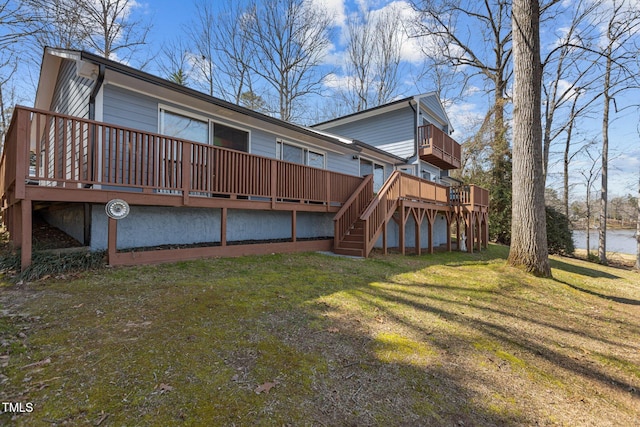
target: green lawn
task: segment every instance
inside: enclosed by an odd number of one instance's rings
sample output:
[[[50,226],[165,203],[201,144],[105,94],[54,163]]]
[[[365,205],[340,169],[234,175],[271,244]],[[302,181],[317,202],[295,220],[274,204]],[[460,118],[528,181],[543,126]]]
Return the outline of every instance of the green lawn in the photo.
[[[640,425],[640,274],[566,258],[552,258],[554,279],[537,279],[506,265],[507,248],[492,246],[477,254],[455,253],[403,257],[398,255],[357,260],[312,253],[207,260],[131,268],[114,268],[20,285],[0,284],[0,402],[33,403],[32,413],[0,414],[0,424],[33,426],[68,425],[130,426],[135,425],[323,425],[328,426],[415,425]]]

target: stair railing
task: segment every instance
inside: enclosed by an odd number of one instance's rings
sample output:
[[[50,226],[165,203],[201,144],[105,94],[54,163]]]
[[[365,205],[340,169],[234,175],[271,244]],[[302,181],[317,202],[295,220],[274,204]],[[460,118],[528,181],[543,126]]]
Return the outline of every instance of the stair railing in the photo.
[[[347,234],[352,225],[356,222],[363,211],[370,203],[373,198],[373,175],[367,175],[362,182],[334,217],[334,247],[338,247]]]
[[[375,245],[375,240],[378,236],[384,225],[388,221],[395,211],[398,205],[401,193],[401,172],[395,170],[359,218],[364,222],[364,236],[365,240],[364,249],[364,255],[366,258]]]

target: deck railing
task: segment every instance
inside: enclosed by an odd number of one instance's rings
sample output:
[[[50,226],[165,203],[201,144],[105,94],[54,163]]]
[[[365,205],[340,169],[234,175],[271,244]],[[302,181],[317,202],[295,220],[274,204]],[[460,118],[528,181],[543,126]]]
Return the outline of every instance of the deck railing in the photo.
[[[451,190],[451,200],[456,204],[478,208],[487,208],[489,205],[489,191],[481,187],[474,185],[464,185],[466,186],[452,187]]]
[[[445,206],[450,206],[450,195],[448,187],[410,175],[395,171],[387,180],[385,184],[371,202],[360,218],[365,224],[365,257],[370,253],[383,227],[389,220],[397,208],[400,200],[408,200]]]
[[[45,186],[75,188],[111,188],[135,189],[148,193],[182,194],[186,199],[190,196],[221,196],[235,198],[241,196],[267,198],[273,201],[290,201],[338,205],[344,203],[361,183],[363,178],[263,157],[215,146],[177,139],[167,136],[24,107],[16,107],[0,164],[0,185],[5,195],[14,182],[17,189],[26,182]]]
[[[418,136],[419,146],[424,149],[431,149],[431,153],[455,168],[459,168],[461,163],[461,145],[452,138],[446,133],[432,124],[421,126],[418,127]]]

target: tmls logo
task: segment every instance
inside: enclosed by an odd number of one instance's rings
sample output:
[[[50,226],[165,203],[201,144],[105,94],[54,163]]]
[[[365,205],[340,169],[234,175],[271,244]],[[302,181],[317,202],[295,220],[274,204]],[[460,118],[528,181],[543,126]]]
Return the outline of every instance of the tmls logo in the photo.
[[[34,408],[31,402],[26,403],[20,402],[2,402],[2,412],[7,413],[31,413]]]

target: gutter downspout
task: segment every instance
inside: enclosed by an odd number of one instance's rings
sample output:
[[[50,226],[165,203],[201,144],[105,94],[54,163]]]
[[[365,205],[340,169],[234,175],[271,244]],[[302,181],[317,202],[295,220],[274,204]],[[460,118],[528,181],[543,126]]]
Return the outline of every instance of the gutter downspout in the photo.
[[[418,112],[416,109],[412,104],[412,100],[408,101],[408,103],[413,111],[414,111],[415,115],[415,120],[413,121],[414,129],[414,150],[412,155],[404,159],[407,162],[412,158],[416,156],[418,151],[417,144],[418,144],[417,137],[417,128],[418,116]],[[404,164],[397,164],[393,166],[401,166]]]
[[[98,75],[96,81],[89,98],[89,120],[95,120],[95,106],[96,98],[103,84],[105,75],[105,64],[99,64],[99,68]]]
[[[96,99],[99,92],[103,85],[105,74],[105,64],[98,64],[98,75],[95,83],[89,98],[89,120],[96,120]],[[85,246],[89,246],[91,242],[91,205],[88,203],[84,203],[84,225],[83,236]],[[91,134],[90,138],[91,144],[91,153],[95,153],[96,147],[96,130],[95,126],[91,126]],[[95,182],[95,162],[94,164],[95,155],[92,154],[89,161],[89,165],[91,173],[91,180]]]

